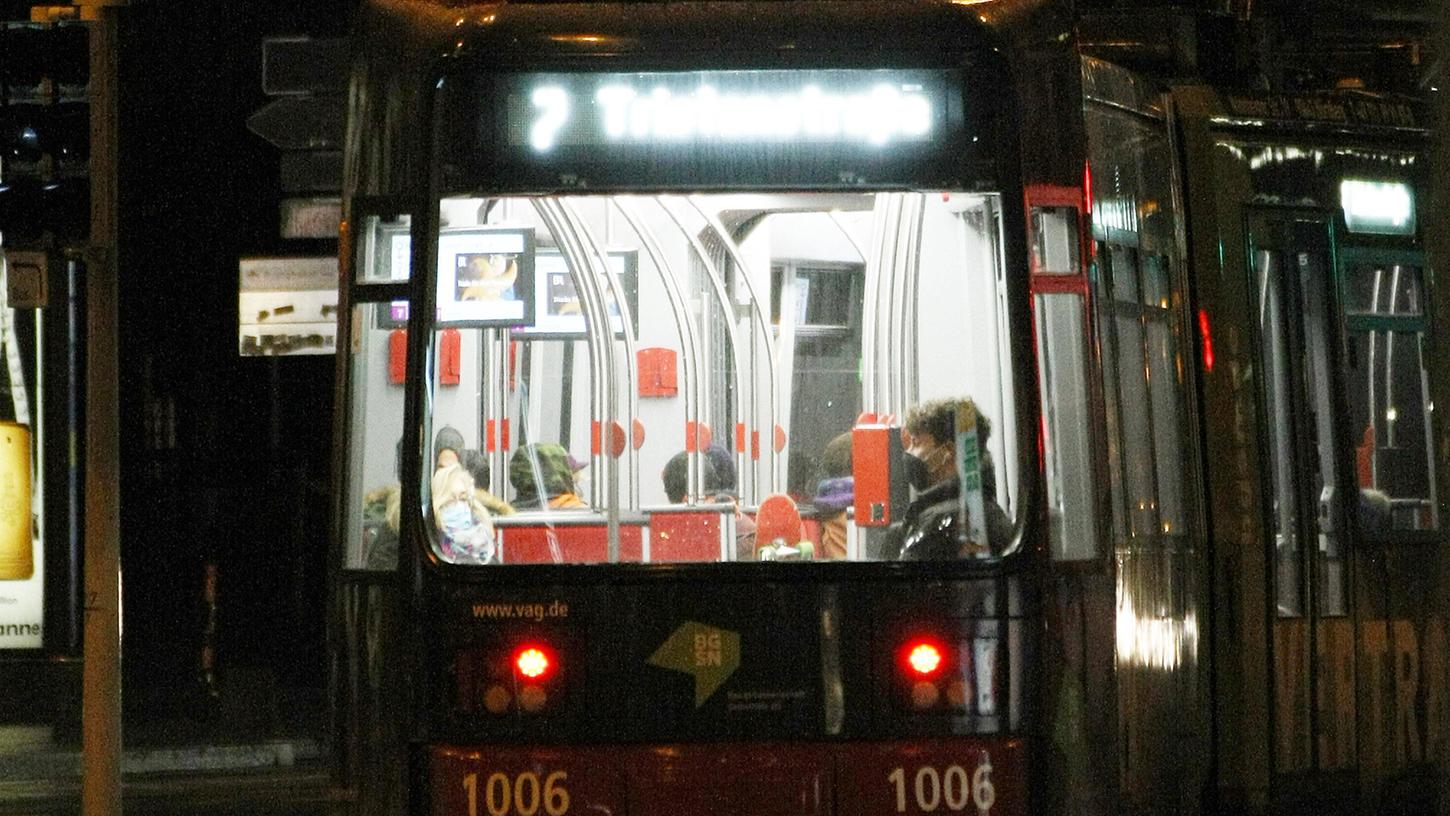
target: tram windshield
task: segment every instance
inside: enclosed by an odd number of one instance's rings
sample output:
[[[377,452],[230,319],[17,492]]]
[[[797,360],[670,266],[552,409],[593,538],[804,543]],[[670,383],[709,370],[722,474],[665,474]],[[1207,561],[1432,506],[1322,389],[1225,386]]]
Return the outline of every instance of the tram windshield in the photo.
[[[916,558],[1001,553],[1010,543],[1019,491],[998,199],[992,195],[936,194],[753,194],[647,197],[454,198],[441,201],[433,355],[426,401],[430,439],[453,438],[459,461],[441,443],[432,446],[424,492],[434,540],[442,559],[459,562],[819,559],[913,557],[910,531],[868,526],[857,515],[857,484],[875,471],[909,486],[895,516],[932,498],[946,519],[972,503],[943,541]],[[854,462],[858,425],[901,439],[864,453],[878,462]],[[975,408],[977,450],[958,458],[958,416],[963,406]],[[622,521],[617,553],[588,546],[611,509]],[[550,529],[541,548],[523,543],[540,524]]]
[[[440,561],[463,564],[994,558],[1012,547],[1022,509],[1018,433],[1000,196],[933,191],[909,193],[757,193],[651,196],[458,197],[442,199],[423,401],[425,433],[420,513]],[[378,439],[363,452],[375,471],[355,493],[364,499],[362,549],[398,522],[398,507],[378,500],[397,479],[393,441]],[[399,429],[400,396],[382,382],[399,373],[373,366],[359,375],[381,384],[355,387],[379,405],[356,405],[359,426]],[[379,280],[406,278],[407,246],[398,247],[398,225],[383,224],[357,274]],[[376,359],[400,333],[399,304],[377,303],[378,319],[355,319],[354,351]]]

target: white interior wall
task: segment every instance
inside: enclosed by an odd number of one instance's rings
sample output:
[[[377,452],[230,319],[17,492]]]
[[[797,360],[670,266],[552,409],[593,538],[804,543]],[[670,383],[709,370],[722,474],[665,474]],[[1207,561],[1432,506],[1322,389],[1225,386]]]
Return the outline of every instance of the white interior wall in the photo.
[[[387,308],[386,303],[378,307],[367,305],[360,308],[361,315],[356,329],[359,351],[354,370],[355,386],[361,397],[352,416],[353,463],[363,473],[360,487],[363,492],[398,483],[396,453],[403,426],[403,411],[405,386],[388,382],[389,344],[390,330],[375,328],[375,308]]]

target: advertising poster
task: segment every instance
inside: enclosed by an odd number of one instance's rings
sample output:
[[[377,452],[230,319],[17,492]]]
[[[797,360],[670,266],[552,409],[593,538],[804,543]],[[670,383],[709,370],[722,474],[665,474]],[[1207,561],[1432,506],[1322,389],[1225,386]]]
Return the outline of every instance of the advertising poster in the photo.
[[[336,344],[338,295],[338,266],[336,257],[270,258],[248,258],[239,262],[239,355],[244,356],[272,356],[334,353]]]
[[[33,490],[32,445],[30,430],[25,424],[0,421],[0,649],[42,648],[44,570],[42,541],[36,533],[35,512],[39,492]]]

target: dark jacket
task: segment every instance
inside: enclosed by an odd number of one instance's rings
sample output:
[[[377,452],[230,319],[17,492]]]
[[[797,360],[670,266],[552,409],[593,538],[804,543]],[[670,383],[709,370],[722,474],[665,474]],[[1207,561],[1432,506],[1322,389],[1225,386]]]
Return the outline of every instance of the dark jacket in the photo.
[[[921,492],[908,506],[899,525],[894,525],[888,539],[885,556],[904,560],[944,560],[962,557],[962,543],[958,537],[960,482],[955,476]],[[1012,534],[1012,521],[992,498],[984,496],[983,501],[988,539],[992,554],[999,554],[1010,542]]]

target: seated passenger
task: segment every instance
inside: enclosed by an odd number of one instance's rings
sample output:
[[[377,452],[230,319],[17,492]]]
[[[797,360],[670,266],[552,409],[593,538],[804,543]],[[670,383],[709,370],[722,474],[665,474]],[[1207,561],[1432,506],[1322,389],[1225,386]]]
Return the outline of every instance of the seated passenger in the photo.
[[[895,551],[902,560],[935,560],[956,558],[972,554],[958,537],[961,485],[956,469],[955,450],[955,424],[956,400],[937,400],[917,406],[907,413],[902,429],[906,445],[904,466],[915,496],[908,506],[899,525],[893,525],[887,552]],[[992,427],[984,415],[978,413],[977,430],[987,543],[996,554],[1011,541],[1013,522],[995,501],[995,472],[986,444]]]
[[[854,482],[852,464],[852,433],[848,431],[832,439],[825,447],[821,461],[822,477],[818,483],[811,503],[816,509],[821,520],[821,547],[820,558],[839,559],[847,557],[847,511],[854,503]]]
[[[588,505],[577,493],[573,460],[562,446],[552,443],[534,443],[519,447],[510,458],[509,479],[516,493],[513,507],[524,511],[550,509],[587,509]]]
[[[436,435],[433,450],[435,471],[447,466],[459,464],[459,457],[465,449],[465,442],[461,433],[451,426],[443,426]]]
[[[437,470],[432,480],[432,505],[435,525],[440,532],[440,550],[446,559],[456,562],[488,563],[494,560],[497,551],[494,527],[490,513],[475,496],[473,478],[462,466],[455,464]]]
[[[515,510],[510,504],[491,493],[484,487],[489,481],[490,469],[486,455],[479,451],[469,449],[461,453],[460,464],[467,470],[474,480],[476,498],[495,516],[506,516],[514,514]]]
[[[370,490],[363,497],[363,515],[362,519],[364,558],[363,568],[370,570],[390,570],[397,567],[400,524],[401,491],[400,482],[395,482],[389,485]],[[401,467],[403,444],[400,438],[395,449],[395,473],[401,476]]]
[[[661,474],[667,500],[672,504],[685,504],[689,498],[687,485],[688,453],[681,451],[669,459]],[[719,478],[709,458],[701,458],[699,499],[712,502],[714,496],[718,494],[720,487]]]
[[[704,452],[715,472],[718,482],[717,492],[722,493],[727,493],[733,498],[738,498],[738,486],[735,459],[733,455],[718,443],[712,443]]]

